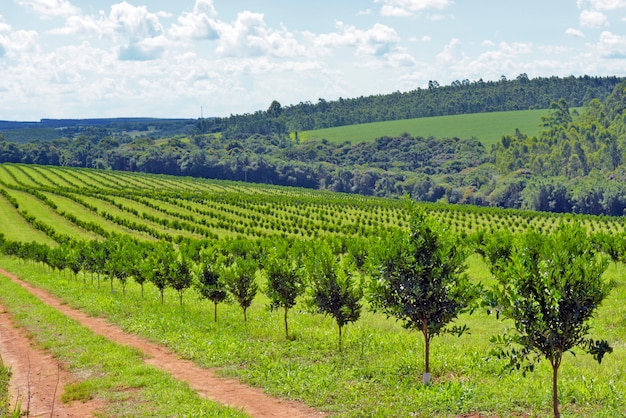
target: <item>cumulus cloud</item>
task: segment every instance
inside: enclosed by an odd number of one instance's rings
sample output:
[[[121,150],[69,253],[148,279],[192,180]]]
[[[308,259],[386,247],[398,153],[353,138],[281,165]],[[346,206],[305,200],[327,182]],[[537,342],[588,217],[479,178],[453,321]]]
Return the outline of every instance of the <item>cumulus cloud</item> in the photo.
[[[213,17],[217,15],[217,12],[213,4],[213,0],[196,0],[193,13],[197,15],[204,14],[208,16]]]
[[[13,0],[18,4],[23,7],[29,8],[42,18],[61,17],[66,17],[80,13],[80,9],[74,6],[67,0]]]
[[[6,23],[2,15],[0,15],[0,58],[7,56],[10,57],[16,57],[21,54],[26,54],[36,52],[39,50],[39,37],[38,33],[34,31],[22,30],[14,31],[10,25]]]
[[[577,29],[573,28],[568,28],[565,32],[565,34],[571,36],[575,37],[584,38],[585,36],[583,32]]]
[[[291,57],[306,54],[306,49],[296,38],[294,34],[283,27],[279,30],[274,30],[266,25],[263,14],[245,11],[238,14],[236,21],[231,24],[217,22],[216,31],[219,35],[219,44],[216,50],[222,56],[256,56],[269,55],[277,57]]]
[[[626,37],[614,34],[608,31],[603,31],[600,36],[599,42],[595,46],[601,57],[608,59],[626,59]]]
[[[219,37],[217,30],[219,25],[212,17],[217,14],[210,0],[197,0],[192,13],[184,13],[178,19],[178,23],[171,26],[169,33],[174,39],[187,40],[204,40],[202,39],[213,40]]]
[[[622,8],[626,8],[626,0],[578,0],[577,3],[578,7],[581,8],[586,7],[587,5],[596,10],[602,10],[609,11],[618,9]]]
[[[373,0],[377,3],[382,3],[381,11],[381,15],[385,16],[406,17],[411,16],[417,13],[430,10],[442,10],[453,4],[453,0]]]
[[[580,15],[580,25],[584,27],[594,28],[598,28],[610,25],[609,24],[608,19],[605,14],[596,10],[583,10]]]
[[[350,25],[346,25],[342,22],[338,22],[336,26],[339,31],[331,33],[317,36],[314,42],[319,47],[323,49],[332,49],[342,47],[355,47],[358,55],[374,55],[379,56],[390,52],[401,39],[395,30],[385,25],[377,23],[370,29],[366,30],[362,30]]]

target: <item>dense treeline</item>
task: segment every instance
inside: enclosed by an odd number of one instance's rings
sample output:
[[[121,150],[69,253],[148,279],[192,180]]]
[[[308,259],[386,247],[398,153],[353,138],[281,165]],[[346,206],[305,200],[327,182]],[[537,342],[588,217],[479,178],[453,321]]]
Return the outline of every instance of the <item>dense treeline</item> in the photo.
[[[212,133],[221,132],[228,135],[285,133],[365,123],[447,115],[533,109],[547,109],[551,102],[563,98],[574,107],[579,107],[595,98],[603,100],[622,79],[615,77],[557,77],[529,79],[526,74],[520,74],[515,80],[508,80],[503,77],[498,81],[455,81],[449,86],[440,86],[437,81],[431,81],[428,88],[390,94],[329,101],[320,98],[317,103],[308,102],[284,107],[274,100],[266,111],[258,111],[252,114],[234,115],[225,118],[203,119],[197,122],[196,133]]]

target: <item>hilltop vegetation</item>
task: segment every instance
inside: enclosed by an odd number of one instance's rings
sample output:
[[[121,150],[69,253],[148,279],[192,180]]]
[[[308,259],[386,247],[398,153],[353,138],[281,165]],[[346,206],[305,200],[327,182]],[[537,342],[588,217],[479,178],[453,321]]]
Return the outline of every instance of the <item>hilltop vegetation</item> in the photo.
[[[235,115],[225,118],[202,119],[197,125],[195,133],[213,133],[220,132],[228,136],[281,134],[309,130],[376,122],[437,116],[548,108],[551,102],[563,97],[572,107],[579,107],[595,98],[603,100],[622,79],[615,77],[557,77],[529,79],[526,74],[520,74],[515,80],[483,81],[455,81],[449,86],[440,86],[437,81],[430,81],[428,89],[418,89],[407,92],[327,101],[321,98],[314,104],[309,102],[283,107],[274,100],[266,111],[258,111],[252,114]]]
[[[294,186],[376,196],[399,196],[407,194],[418,200],[575,213],[622,215],[626,204],[626,139],[622,117],[626,101],[623,82],[616,85],[608,97],[601,90],[614,85],[616,78],[582,78],[525,80],[519,77],[513,81],[462,84],[446,87],[434,87],[428,91],[429,100],[455,92],[460,95],[484,93],[484,103],[490,103],[489,97],[500,97],[496,102],[512,103],[506,94],[535,91],[522,97],[548,97],[531,86],[549,86],[577,100],[573,103],[555,96],[536,123],[541,126],[538,133],[530,134],[519,129],[501,133],[497,142],[489,148],[477,138],[466,137],[436,138],[405,133],[395,136],[383,135],[372,141],[351,143],[338,137],[333,140],[303,140],[292,132],[291,136],[284,132],[287,109],[274,102],[257,127],[262,131],[267,127],[267,133],[247,134],[245,126],[255,118],[243,115],[221,120],[198,120],[195,133],[160,139],[143,136],[119,135],[100,127],[78,130],[70,137],[51,141],[37,141],[19,144],[0,138],[0,162],[6,162],[98,168],[200,177]],[[577,105],[592,92],[603,97],[590,100],[584,110],[570,111],[570,105]],[[216,129],[216,133],[199,133]]]

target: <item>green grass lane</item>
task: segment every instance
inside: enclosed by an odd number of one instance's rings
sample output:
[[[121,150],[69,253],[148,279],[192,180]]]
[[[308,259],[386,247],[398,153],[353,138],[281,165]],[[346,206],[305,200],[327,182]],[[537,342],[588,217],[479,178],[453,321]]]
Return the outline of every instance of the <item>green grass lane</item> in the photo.
[[[100,237],[93,232],[87,231],[71,222],[67,219],[59,214],[52,208],[31,194],[25,192],[14,190],[10,190],[10,195],[15,198],[19,205],[20,209],[25,209],[28,213],[44,223],[54,228],[56,232],[73,238],[90,239],[97,239]]]
[[[54,241],[42,232],[31,226],[18,212],[4,196],[0,196],[0,232],[9,240],[21,242],[29,242],[34,241],[43,244],[53,246],[57,245]]]
[[[502,372],[503,362],[490,356],[490,337],[512,325],[480,311],[459,319],[470,327],[470,333],[459,338],[448,335],[433,339],[431,359],[435,384],[425,388],[421,383],[423,341],[419,333],[405,331],[398,322],[364,310],[361,320],[345,328],[343,353],[337,352],[337,328],[329,318],[311,313],[302,302],[292,310],[289,317],[292,339],[285,341],[281,313],[268,311],[266,297],[258,295],[248,313],[248,323],[244,325],[241,309],[235,305],[221,304],[218,309],[218,323],[212,321],[212,305],[200,300],[193,289],[185,293],[183,307],[179,305],[174,291],[167,289],[164,306],[160,304],[158,290],[147,284],[145,298],[141,298],[139,286],[130,281],[124,297],[117,282],[113,294],[105,284],[100,288],[53,272],[43,267],[20,263],[14,259],[0,256],[0,265],[35,284],[52,292],[72,306],[96,315],[103,315],[126,330],[160,343],[203,366],[217,367],[220,373],[237,378],[279,397],[299,400],[342,417],[375,416],[455,416],[478,413],[490,416],[543,416],[551,410],[551,368],[546,362],[541,363],[533,374],[524,377],[519,373]],[[613,417],[626,415],[626,314],[623,301],[626,297],[625,266],[612,266],[607,273],[616,280],[617,286],[600,309],[592,325],[594,336],[608,339],[615,350],[599,365],[589,356],[577,351],[577,356],[565,355],[560,378],[561,398],[564,415],[579,417]],[[486,266],[476,255],[468,260],[470,277],[488,284],[491,278]]]
[[[59,211],[61,211],[72,214],[79,220],[85,222],[91,222],[99,225],[107,232],[124,235],[128,235],[141,240],[154,240],[154,238],[147,235],[121,226],[102,217],[76,202],[66,197],[47,192],[41,192],[57,206]]]
[[[243,414],[201,398],[186,385],[172,378],[167,374],[143,363],[141,355],[135,350],[114,343],[102,337],[96,336],[90,331],[40,301],[4,276],[0,278],[0,299],[11,313],[20,326],[26,329],[37,344],[49,351],[61,361],[68,365],[70,370],[78,381],[64,389],[66,398],[79,395],[81,399],[96,398],[105,401],[107,405],[104,416],[111,417],[185,417],[213,416],[220,417],[243,417]]]

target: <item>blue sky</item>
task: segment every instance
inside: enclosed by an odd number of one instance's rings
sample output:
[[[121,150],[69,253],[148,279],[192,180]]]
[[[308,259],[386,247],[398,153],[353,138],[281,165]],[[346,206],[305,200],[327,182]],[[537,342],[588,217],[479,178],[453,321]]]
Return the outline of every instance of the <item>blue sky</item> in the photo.
[[[274,99],[285,105],[321,99],[329,100],[426,88],[430,79],[445,85],[457,80],[495,80],[525,73],[530,77],[597,75],[626,76],[626,0],[531,0],[521,1],[473,0],[346,0],[342,1],[244,0],[2,0],[0,15],[0,120],[38,120],[42,118],[78,118],[134,116],[195,118],[201,116],[217,116],[265,110]]]

